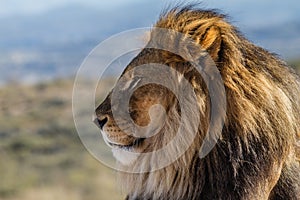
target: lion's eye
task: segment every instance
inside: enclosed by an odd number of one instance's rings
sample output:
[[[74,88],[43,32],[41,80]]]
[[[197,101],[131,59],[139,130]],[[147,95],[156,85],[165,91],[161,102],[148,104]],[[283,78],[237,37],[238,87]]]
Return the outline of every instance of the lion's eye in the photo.
[[[123,88],[123,90],[130,89],[131,89],[135,88],[140,81],[141,81],[141,77],[134,77],[134,78],[127,82],[125,84]]]
[[[129,87],[131,89],[135,88],[140,81],[141,81],[141,77],[138,77],[134,78]]]

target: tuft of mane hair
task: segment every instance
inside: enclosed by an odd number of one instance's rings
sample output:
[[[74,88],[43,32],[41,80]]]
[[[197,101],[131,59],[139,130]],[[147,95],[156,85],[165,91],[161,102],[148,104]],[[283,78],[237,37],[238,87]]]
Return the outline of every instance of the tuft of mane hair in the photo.
[[[195,141],[187,151],[177,160],[169,166],[153,172],[137,174],[121,173],[120,180],[128,194],[127,200],[164,200],[168,199],[177,200],[214,199],[300,199],[300,178],[299,155],[300,119],[300,86],[299,79],[293,70],[277,56],[251,43],[233,26],[227,21],[226,16],[214,10],[203,10],[190,6],[172,8],[163,12],[155,27],[175,30],[189,36],[198,44],[207,51],[216,64],[222,76],[227,96],[227,109],[226,120],[221,137],[210,153],[203,159],[199,159],[199,149],[207,124],[209,114],[208,91],[201,88],[201,78],[196,77],[194,85],[197,97],[206,104],[203,107],[205,111],[201,117],[201,124],[206,125],[199,128]],[[166,63],[179,68],[182,63],[177,56],[165,55]],[[178,116],[178,111],[174,110],[168,115]],[[135,165],[142,165],[138,161]],[[164,137],[168,132],[167,128]]]

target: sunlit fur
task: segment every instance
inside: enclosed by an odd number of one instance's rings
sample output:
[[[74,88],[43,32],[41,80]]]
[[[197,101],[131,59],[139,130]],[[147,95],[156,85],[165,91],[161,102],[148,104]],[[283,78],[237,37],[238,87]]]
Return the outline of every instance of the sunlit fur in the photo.
[[[192,116],[193,110],[187,110],[191,115],[188,121],[184,121],[186,130],[181,136],[183,143],[191,131],[189,127],[199,118],[201,122],[196,137],[188,150],[172,164],[155,172],[135,174],[121,172],[119,178],[123,187],[128,194],[127,200],[171,199],[176,200],[203,199],[300,199],[300,178],[299,155],[296,155],[299,149],[296,145],[300,137],[300,84],[296,74],[281,60],[275,55],[251,43],[242,36],[235,27],[228,23],[225,16],[217,12],[197,9],[192,6],[188,6],[183,8],[177,7],[164,12],[154,27],[171,29],[187,35],[195,40],[202,48],[206,49],[216,64],[222,76],[227,96],[227,109],[226,120],[221,137],[211,152],[203,159],[199,159],[199,150],[208,126],[209,114],[210,109],[208,91],[200,75],[187,70],[192,66],[186,64],[181,58],[166,52],[158,52],[152,49],[144,51],[127,66],[131,69],[138,65],[151,62],[159,62],[167,65],[183,73],[193,86],[197,96],[197,102],[200,116]],[[149,141],[145,140],[144,148],[140,151],[150,151],[159,148],[172,139],[177,130],[180,117],[178,105],[170,93],[165,93],[170,96],[164,100],[169,104],[168,111],[168,119],[159,135]],[[152,160],[137,159],[130,167],[140,169],[151,169],[151,162],[158,162],[154,156]],[[171,156],[176,150],[176,146],[164,155]],[[101,112],[101,104],[97,110],[99,116]],[[185,98],[188,102],[189,96]]]

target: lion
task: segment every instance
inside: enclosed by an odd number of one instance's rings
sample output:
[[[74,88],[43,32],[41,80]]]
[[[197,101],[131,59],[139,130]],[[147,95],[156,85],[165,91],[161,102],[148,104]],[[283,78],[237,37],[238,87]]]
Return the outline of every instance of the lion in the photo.
[[[179,86],[182,78],[188,80],[196,96],[196,111],[192,109],[187,110],[190,119],[181,122],[188,125],[185,132],[178,131],[181,113],[179,102],[171,90],[158,84],[149,83],[134,89],[130,98],[128,111],[131,119],[123,119],[122,123],[126,125],[130,120],[140,126],[147,126],[151,120],[150,108],[158,104],[164,108],[165,113],[161,127],[157,133],[148,137],[139,137],[135,134],[130,134],[130,128],[125,131],[118,124],[114,118],[111,101],[112,97],[112,91],[96,109],[96,123],[100,127],[105,141],[111,147],[119,165],[125,170],[119,174],[120,183],[127,193],[127,200],[160,200],[172,199],[181,200],[204,199],[300,199],[300,168],[299,164],[300,112],[300,84],[298,76],[289,66],[276,55],[250,42],[228,21],[226,16],[215,10],[205,10],[192,6],[178,6],[163,12],[154,27],[177,31],[190,38],[203,49],[214,62],[221,75],[226,94],[226,115],[221,134],[212,150],[202,159],[199,155],[200,148],[208,128],[211,106],[208,87],[202,77],[185,58],[165,50],[145,47],[128,65],[121,76],[126,87],[122,88],[123,92],[127,92],[137,85],[141,77],[136,77],[136,70],[138,66],[151,63],[161,64],[177,71],[179,75],[174,82],[175,86]],[[155,160],[155,156],[145,159],[138,159],[144,152],[153,152],[168,144],[177,133],[183,141],[191,132],[188,127],[198,123],[194,139],[187,150],[170,164],[159,169],[151,170],[152,165]],[[174,38],[155,34],[153,29],[149,43],[165,41],[176,49],[183,49],[180,43],[176,42]],[[201,54],[196,60],[203,63],[207,62],[207,56]],[[141,173],[129,173],[126,169],[140,168]],[[154,76],[165,80],[165,75],[158,73]],[[169,151],[164,156],[172,156],[173,152]],[[170,150],[177,151],[176,146]],[[132,155],[127,152],[137,153]]]

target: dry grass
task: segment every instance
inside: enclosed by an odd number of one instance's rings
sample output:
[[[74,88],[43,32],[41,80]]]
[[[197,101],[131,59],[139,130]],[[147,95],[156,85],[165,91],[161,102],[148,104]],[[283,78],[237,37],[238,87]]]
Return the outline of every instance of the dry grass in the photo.
[[[30,86],[24,86],[16,83],[0,88],[0,200],[19,200],[48,200],[52,199],[61,200],[69,199],[76,200],[90,200],[123,199],[124,195],[118,190],[114,171],[104,166],[91,156],[83,146],[78,137],[74,126],[71,107],[71,102],[73,82],[68,80],[55,80],[57,81]]]
[[[93,158],[84,148],[79,140],[74,126],[71,107],[71,102],[73,82],[69,80],[58,80],[47,83],[42,83],[31,86],[24,86],[16,83],[0,88],[0,200],[64,200],[68,199],[77,200],[112,200],[125,199],[117,187],[114,171],[104,166]],[[103,89],[111,88],[113,84],[113,80],[101,82],[97,94],[97,103],[101,102],[106,94]],[[295,67],[298,72],[300,72],[300,61],[295,61],[290,64]]]

